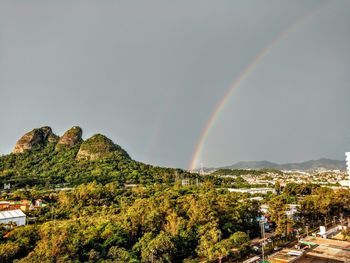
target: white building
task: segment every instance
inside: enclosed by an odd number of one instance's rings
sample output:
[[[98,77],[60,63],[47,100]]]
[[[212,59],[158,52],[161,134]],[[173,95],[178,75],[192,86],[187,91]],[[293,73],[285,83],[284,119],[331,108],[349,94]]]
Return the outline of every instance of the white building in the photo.
[[[316,234],[322,237],[323,238],[330,238],[334,236],[340,232],[341,230],[339,226],[336,226],[332,228],[328,229],[324,226],[320,226],[320,231]]]
[[[346,157],[347,172],[349,177],[348,180],[343,180],[338,182],[341,186],[346,187],[350,187],[350,152],[347,152],[345,153]]]
[[[339,183],[342,187],[350,187],[350,180],[342,180],[337,182]]]
[[[293,217],[297,214],[298,210],[298,208],[301,206],[298,204],[288,204],[287,207],[288,205],[288,209],[286,211],[287,216],[292,217]]]
[[[14,210],[0,211],[0,224],[5,224],[11,222],[16,223],[17,226],[21,226],[26,224],[26,215],[19,209]]]
[[[301,206],[298,204],[287,204],[286,207],[285,214],[289,217],[294,217],[298,212],[298,208]],[[267,204],[262,204],[260,207],[260,211],[264,214],[268,214],[269,212],[269,205]]]
[[[231,192],[247,193],[252,194],[267,194],[268,192],[272,192],[273,194],[277,194],[276,193],[275,189],[271,188],[236,188],[228,188],[228,191]]]

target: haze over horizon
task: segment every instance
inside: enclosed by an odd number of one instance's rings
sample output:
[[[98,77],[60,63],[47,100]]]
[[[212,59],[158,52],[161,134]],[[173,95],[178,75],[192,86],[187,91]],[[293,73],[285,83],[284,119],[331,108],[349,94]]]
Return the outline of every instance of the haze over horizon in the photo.
[[[333,1],[310,0],[304,1],[269,0],[265,1],[185,1],[167,2],[161,1],[133,3],[129,1],[30,1],[6,0],[0,2],[0,89],[1,93],[0,114],[0,154],[8,154],[22,135],[33,128],[49,125],[59,135],[74,125],[82,126],[84,139],[96,133],[104,134],[128,151],[133,159],[156,165],[187,168],[193,157],[196,147],[213,111],[231,86],[266,47],[272,47],[239,84],[208,133],[197,163],[210,167],[226,166],[241,161],[269,161],[279,163],[299,162],[322,158],[344,160],[344,152],[350,151],[350,102],[350,50],[350,2],[345,0]]]

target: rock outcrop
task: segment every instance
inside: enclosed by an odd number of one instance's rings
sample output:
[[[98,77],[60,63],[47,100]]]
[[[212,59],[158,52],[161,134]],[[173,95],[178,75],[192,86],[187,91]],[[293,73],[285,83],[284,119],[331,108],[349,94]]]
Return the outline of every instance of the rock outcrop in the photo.
[[[113,141],[101,134],[97,134],[93,136],[85,141],[82,138],[82,129],[76,125],[64,133],[63,137],[59,137],[55,135],[50,127],[45,126],[40,128],[34,129],[21,137],[17,142],[13,150],[14,154],[22,153],[30,150],[43,148],[50,143],[51,146],[55,146],[54,151],[62,151],[67,150],[74,146],[80,147],[76,156],[76,160],[95,160],[107,158],[112,158],[116,160],[127,159],[131,159],[127,152],[118,145],[113,143]]]
[[[128,153],[118,145],[114,144],[112,140],[111,140],[105,136],[100,134],[96,134],[82,143],[79,150],[77,155],[77,159],[97,160],[99,159],[106,158],[114,156],[115,157],[127,158],[130,159]]]
[[[13,154],[22,153],[25,151],[30,150],[36,147],[41,147],[45,146],[48,142],[54,142],[58,140],[58,136],[54,135],[50,127],[45,126],[45,127],[34,129],[31,131],[22,136],[17,142],[13,150]]]
[[[71,147],[80,143],[83,141],[82,138],[82,130],[80,127],[76,126],[73,127],[64,133],[65,134],[61,137],[60,138],[56,146],[56,151],[59,151],[68,147]]]

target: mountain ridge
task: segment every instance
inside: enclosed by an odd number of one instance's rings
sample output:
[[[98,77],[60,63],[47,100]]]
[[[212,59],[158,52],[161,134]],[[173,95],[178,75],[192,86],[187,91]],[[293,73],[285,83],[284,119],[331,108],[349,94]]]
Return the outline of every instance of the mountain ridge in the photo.
[[[346,170],[346,165],[345,161],[339,160],[335,160],[326,158],[322,158],[317,160],[311,160],[303,162],[288,163],[280,164],[263,160],[265,161],[244,161],[238,162],[232,165],[225,166],[214,168],[217,169],[268,169],[289,170],[300,170],[304,171],[309,170],[325,169],[330,170]]]

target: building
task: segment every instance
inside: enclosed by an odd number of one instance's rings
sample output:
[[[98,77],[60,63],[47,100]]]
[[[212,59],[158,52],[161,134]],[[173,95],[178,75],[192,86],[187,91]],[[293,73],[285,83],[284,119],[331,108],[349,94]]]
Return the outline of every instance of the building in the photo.
[[[20,209],[24,212],[31,208],[31,207],[36,208],[38,208],[46,205],[41,203],[43,202],[41,201],[38,206],[36,202],[34,207],[33,205],[32,207],[32,202],[27,200],[22,200],[20,201],[0,201],[0,211],[7,210],[13,210]],[[37,200],[35,202],[39,201],[41,200]]]
[[[299,262],[301,261],[297,261],[304,255],[305,251],[297,249],[284,249],[272,255],[268,258],[268,262],[275,263],[286,263]]]
[[[268,262],[275,263],[329,263],[333,263],[350,262],[350,242],[328,239],[313,237],[308,236],[305,239],[300,241],[300,244],[304,247],[301,249],[284,249],[268,257]]]
[[[341,230],[341,227],[337,226],[333,227],[329,229],[328,229],[324,226],[320,226],[320,231],[316,234],[319,236],[323,238],[331,238],[338,234]]]
[[[285,212],[287,216],[291,218],[295,217],[298,212],[298,210],[300,207],[300,205],[298,204],[289,204],[285,206],[287,207],[286,208]],[[269,205],[267,204],[262,204],[260,207],[260,209],[261,213],[265,214],[269,214]]]
[[[303,242],[310,244],[311,248],[306,250],[306,252],[302,258],[298,262],[304,262],[308,263],[310,262],[314,263],[315,262],[319,263],[340,262],[350,262],[350,242],[328,239],[313,237],[306,237]]]
[[[252,194],[266,194],[270,192],[274,194],[276,194],[276,193],[275,189],[271,188],[236,188],[228,188],[228,191],[231,192],[247,193]]]
[[[189,186],[190,185],[190,181],[187,177],[186,179],[182,179],[181,182],[182,186]]]
[[[294,218],[297,213],[298,213],[298,208],[299,210],[300,206],[299,204],[288,204],[287,207],[288,207],[286,211],[287,216],[290,218]]]
[[[21,226],[26,224],[26,215],[19,209],[14,210],[0,211],[0,224],[6,224],[11,222],[16,223],[17,226]]]
[[[341,180],[337,182],[341,185],[339,186],[346,187],[350,187],[350,180]]]
[[[345,154],[346,158],[347,172],[348,176],[348,180],[339,180],[338,182],[341,186],[342,187],[350,188],[350,152],[346,152]]]
[[[10,202],[8,201],[0,201],[0,211],[3,210],[5,210],[9,208],[10,206]]]

